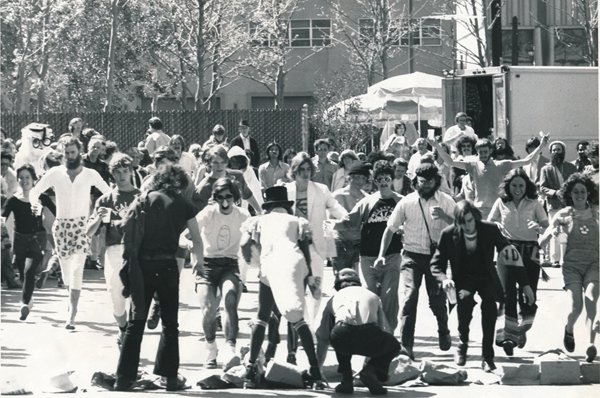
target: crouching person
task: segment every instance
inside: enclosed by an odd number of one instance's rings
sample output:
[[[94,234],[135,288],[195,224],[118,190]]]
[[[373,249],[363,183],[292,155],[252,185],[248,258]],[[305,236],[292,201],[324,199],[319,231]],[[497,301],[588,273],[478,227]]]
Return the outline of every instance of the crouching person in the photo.
[[[324,362],[329,344],[334,348],[339,365],[337,370],[342,376],[342,381],[334,390],[339,393],[353,393],[353,380],[351,364],[352,355],[361,355],[369,358],[360,374],[361,381],[368,387],[371,394],[380,395],[388,391],[380,384],[387,380],[389,366],[393,358],[399,354],[401,346],[397,340],[390,332],[388,323],[383,312],[382,304],[378,296],[361,286],[360,279],[355,270],[348,268],[339,271],[334,286],[337,292],[330,299],[324,309],[321,322],[317,330],[317,355],[321,366]]]

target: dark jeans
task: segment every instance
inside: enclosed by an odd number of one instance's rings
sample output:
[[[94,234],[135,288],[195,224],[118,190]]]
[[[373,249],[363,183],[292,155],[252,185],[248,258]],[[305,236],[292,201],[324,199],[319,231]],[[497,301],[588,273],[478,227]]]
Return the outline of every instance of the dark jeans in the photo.
[[[159,299],[161,307],[161,314],[162,332],[155,360],[154,373],[161,376],[177,376],[179,364],[178,319],[179,295],[179,271],[175,260],[174,260],[150,261],[145,261],[140,264],[144,280],[146,315],[143,319],[128,321],[120,355],[116,374],[118,382],[126,384],[136,380],[140,354],[140,349],[146,323],[148,311],[155,292]]]
[[[429,306],[433,313],[437,319],[438,327],[438,333],[445,334],[449,332],[448,327],[448,316],[446,302],[446,297],[443,290],[439,289],[437,282],[431,273],[430,266],[431,255],[427,255],[404,251],[402,257],[400,276],[402,283],[402,289],[403,301],[401,315],[401,327],[402,345],[406,347],[413,347],[414,343],[414,337],[419,291],[424,276],[429,302]]]
[[[399,354],[401,346],[397,339],[391,334],[381,330],[376,324],[354,325],[349,325],[338,321],[331,331],[330,336],[330,342],[335,351],[337,359],[339,364],[338,371],[342,376],[346,378],[352,374],[351,361],[352,355],[358,355],[369,357],[367,364],[373,368],[377,374],[383,376],[388,374],[388,370],[390,363],[395,356]]]
[[[482,345],[482,355],[484,359],[494,359],[494,351],[493,347],[495,331],[495,325],[497,314],[495,287],[494,282],[482,282],[476,291],[481,298],[482,330],[483,334]],[[457,304],[458,325],[459,337],[461,344],[468,344],[469,339],[470,325],[473,309],[476,303],[473,296],[475,292],[462,300],[458,295],[460,288],[461,287],[457,286]]]
[[[500,343],[505,340],[510,340],[517,345],[524,335],[531,328],[537,311],[537,304],[529,305],[524,302],[522,287],[518,285],[517,276],[512,272],[512,267],[508,267],[507,271],[502,274],[502,283],[505,294],[505,323],[504,330],[496,336],[497,343]],[[528,242],[511,240],[510,243],[516,247],[522,258],[531,289],[536,293],[539,279],[540,268],[539,257],[539,247],[536,241]]]
[[[36,274],[43,258],[46,245],[46,232],[42,231],[35,234],[25,234],[14,232],[14,264],[19,271],[19,275],[21,282],[23,282],[22,298],[23,304],[29,304],[34,290]],[[31,258],[31,263],[26,260]]]
[[[360,240],[356,241],[336,239],[335,242],[336,247],[337,255],[332,261],[333,269],[336,274],[342,269],[347,268],[351,268],[356,270],[359,262],[360,244]]]

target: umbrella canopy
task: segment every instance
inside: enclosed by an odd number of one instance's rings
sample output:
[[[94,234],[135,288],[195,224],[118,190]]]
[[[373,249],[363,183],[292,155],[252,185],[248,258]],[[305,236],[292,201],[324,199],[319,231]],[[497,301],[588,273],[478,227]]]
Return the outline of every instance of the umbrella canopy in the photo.
[[[442,99],[442,79],[441,77],[420,72],[414,72],[414,73],[395,76],[382,81],[369,87],[367,93],[382,97],[397,96],[419,97],[436,98]]]
[[[386,120],[390,119],[417,120],[417,115],[420,120],[441,120],[442,112],[442,77],[417,72],[409,74],[395,76],[370,86],[367,93],[347,99],[336,104],[329,108],[328,112],[337,112],[339,116],[346,117],[351,114],[357,122],[371,120]]]

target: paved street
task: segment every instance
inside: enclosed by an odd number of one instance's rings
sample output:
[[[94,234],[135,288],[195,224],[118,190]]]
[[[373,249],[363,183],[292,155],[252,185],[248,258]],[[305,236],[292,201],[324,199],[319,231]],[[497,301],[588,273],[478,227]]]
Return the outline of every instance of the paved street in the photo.
[[[105,290],[102,272],[86,270],[76,332],[64,330],[63,324],[67,308],[66,290],[56,288],[56,279],[48,279],[44,290],[34,292],[34,307],[26,322],[18,321],[20,291],[3,289],[1,295],[1,357],[2,361],[1,376],[3,387],[9,382],[40,392],[49,376],[71,370],[75,371],[73,379],[79,387],[79,392],[86,390],[94,395],[98,393],[96,387],[90,387],[90,378],[95,371],[114,372],[117,363],[116,328],[111,313],[108,295]],[[501,348],[496,348],[497,375],[483,373],[480,369],[480,326],[479,307],[475,309],[467,369],[469,376],[467,386],[451,387],[391,387],[389,395],[412,397],[453,396],[468,397],[495,396],[562,397],[595,397],[600,391],[599,385],[563,386],[535,386],[519,387],[496,385],[503,365],[531,362],[533,357],[546,350],[562,347],[562,333],[566,311],[565,295],[561,288],[560,270],[548,269],[551,279],[548,283],[541,282],[538,301],[540,309],[525,351],[515,349],[516,358],[507,359]],[[190,268],[182,272],[180,319],[181,373],[194,388],[177,394],[196,396],[279,396],[312,397],[332,395],[333,391],[315,392],[303,390],[277,391],[228,390],[218,391],[203,391],[196,387],[196,382],[217,371],[205,371],[202,365],[205,356],[202,348],[201,315],[194,295]],[[428,307],[426,295],[422,288],[416,332],[415,352],[417,361],[428,359],[452,365],[452,352],[441,352],[437,346],[437,331],[434,318]],[[248,321],[255,315],[257,303],[256,269],[249,271],[249,293],[244,294],[240,306],[240,336],[238,347],[247,344],[249,339]],[[159,336],[158,329],[146,332],[141,355],[141,370],[151,371]],[[576,327],[576,358],[583,360],[585,348],[582,317]],[[335,355],[330,350],[325,373],[335,385]],[[456,346],[456,316],[454,310],[451,316],[451,329]],[[331,269],[326,269],[325,286],[332,286]],[[282,360],[285,356],[285,344],[281,344],[276,357]],[[359,387],[354,395],[367,396],[368,391]],[[307,365],[305,356],[300,351],[298,357],[300,364]],[[355,358],[354,369],[359,370],[361,358]],[[223,344],[222,334],[218,334],[218,343]],[[117,393],[124,396],[132,393]]]

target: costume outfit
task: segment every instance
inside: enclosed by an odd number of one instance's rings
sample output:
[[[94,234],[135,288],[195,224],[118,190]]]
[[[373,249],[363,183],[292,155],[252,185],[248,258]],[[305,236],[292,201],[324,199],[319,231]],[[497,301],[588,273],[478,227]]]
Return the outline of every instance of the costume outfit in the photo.
[[[251,150],[250,154],[246,153],[250,159],[250,163],[253,167],[258,168],[260,164],[260,152],[259,147],[256,140],[252,136],[245,137],[240,134],[232,139],[230,145],[232,147],[236,146],[240,147],[245,150]]]
[[[400,351],[400,344],[385,326],[385,317],[379,298],[369,290],[360,286],[349,286],[341,289],[330,298],[325,307],[321,322],[316,333],[319,342],[329,341],[334,348],[339,365],[338,372],[342,374],[342,380],[352,380],[351,355],[361,355],[369,358],[364,367],[372,367],[376,374],[383,378],[387,376],[390,362]]]
[[[52,232],[55,244],[55,250],[59,258],[65,284],[72,289],[80,290],[82,286],[83,270],[86,255],[89,248],[89,239],[86,234],[87,220],[91,209],[90,196],[91,188],[96,187],[103,193],[108,193],[111,189],[95,170],[83,167],[73,180],[69,177],[66,166],[57,166],[47,171],[30,192],[30,203],[36,203],[41,193],[53,187],[56,197],[56,218],[52,227]]]
[[[421,160],[424,156],[433,154],[429,151],[425,152],[425,154],[421,154],[421,153],[417,151],[410,157],[408,164],[406,175],[411,179],[415,177],[415,172],[417,168],[421,163]]]
[[[481,299],[482,325],[483,336],[482,345],[482,354],[484,361],[494,361],[494,331],[497,313],[496,301],[503,302],[503,296],[502,286],[494,262],[494,248],[499,252],[510,244],[495,224],[483,221],[476,223],[476,240],[467,248],[464,232],[458,227],[453,224],[442,231],[438,248],[431,262],[431,272],[436,281],[436,288],[441,291],[441,284],[446,278],[447,261],[451,264],[452,276],[457,293],[464,289],[472,294],[463,298],[457,297],[458,327],[460,341],[459,350],[464,350],[465,355],[468,344],[472,312],[475,305],[474,292],[478,293]],[[523,267],[515,267],[514,274],[522,287],[527,284],[527,276]]]
[[[196,192],[194,196],[194,203],[200,210],[204,209],[207,205],[214,203],[212,197],[212,187],[218,178],[213,177],[209,175],[206,175],[196,188]],[[224,177],[231,178],[236,185],[237,183],[241,196],[241,198],[246,200],[252,197],[253,194],[245,180],[242,171],[228,169],[226,172]],[[242,205],[241,200],[236,203],[237,206]]]
[[[367,289],[375,294],[381,299],[383,311],[393,333],[397,325],[399,307],[398,296],[398,290],[400,274],[400,255],[402,248],[402,239],[400,235],[394,234],[385,254],[386,264],[377,268],[373,267],[379,251],[379,246],[388,221],[401,196],[395,193],[390,198],[382,198],[379,191],[362,199],[348,215],[347,221],[341,222],[338,227],[344,228],[346,224],[350,226],[361,225],[360,250],[360,269]]]
[[[12,196],[7,201],[1,216],[7,219],[12,212],[15,226],[13,244],[14,262],[18,269],[20,279],[23,284],[22,300],[23,304],[29,304],[34,290],[35,278],[39,266],[43,258],[46,245],[46,232],[42,223],[42,216],[37,216],[32,213],[30,202],[27,202],[16,196]],[[47,207],[54,215],[56,212],[56,207],[50,198],[44,194],[40,194],[40,201],[43,207]]]
[[[539,248],[537,232],[528,228],[527,223],[531,220],[540,224],[548,221],[547,215],[540,202],[536,199],[530,199],[524,196],[516,207],[514,201],[504,202],[500,197],[495,203],[487,220],[503,225],[503,232],[505,236],[521,255],[531,289],[536,294],[540,271]],[[503,275],[502,282],[505,298],[505,326],[496,333],[496,343],[501,346],[505,340],[509,340],[515,345],[522,346],[525,340],[525,334],[532,326],[537,309],[537,304],[529,305],[523,301],[522,288],[517,287],[518,275],[515,275],[515,268],[511,267]],[[518,303],[520,312],[516,312]]]
[[[284,213],[273,211],[273,212],[249,219],[242,228],[244,234],[249,235],[252,240],[260,245],[261,249],[260,261],[258,318],[253,328],[251,341],[250,362],[252,367],[257,358],[263,341],[266,327],[275,305],[279,311],[288,321],[300,337],[311,366],[311,373],[316,379],[320,379],[320,375],[311,332],[303,317],[305,302],[305,280],[310,274],[309,266],[298,244],[299,241],[310,241],[311,237],[310,226],[305,219]]]
[[[243,223],[250,215],[245,209],[234,206],[231,214],[222,214],[217,203],[206,207],[196,216],[203,244],[204,256],[204,274],[196,274],[195,281],[196,285],[201,284],[212,286],[216,290],[221,289],[224,281],[229,280],[239,287],[235,291],[239,292],[240,271],[238,263],[238,256],[242,234],[240,229]],[[227,341],[235,345],[238,332],[238,320],[230,319],[232,328],[224,329],[230,333],[225,336]],[[211,342],[215,341],[216,325],[214,330],[205,332],[206,341]]]
[[[412,349],[414,342],[414,336],[419,290],[424,276],[429,300],[429,305],[437,320],[439,335],[447,335],[449,332],[447,324],[448,320],[445,295],[438,290],[430,269],[430,261],[433,254],[432,247],[438,242],[441,230],[448,225],[444,220],[431,218],[431,207],[440,206],[446,214],[453,214],[455,205],[454,201],[449,195],[436,191],[434,195],[427,200],[421,198],[417,192],[413,192],[400,200],[394,209],[387,223],[387,227],[396,234],[403,225],[403,249],[400,270],[400,279],[402,283],[402,291],[403,301],[401,309],[401,325],[402,345]]]
[[[275,185],[277,181],[281,179],[286,180],[289,169],[289,165],[281,161],[278,161],[277,165],[273,166],[270,161],[261,164],[258,170],[259,178],[262,190],[264,190]]]
[[[195,217],[197,210],[179,194],[159,190],[149,192],[146,197],[143,193],[145,219],[142,231],[136,231],[144,235],[133,237],[137,241],[132,248],[126,231],[124,238],[125,250],[124,259],[138,264],[131,264],[129,273],[137,272],[137,278],[129,277],[128,287],[131,292],[131,305],[127,327],[123,341],[116,374],[117,384],[127,386],[136,380],[139,361],[140,349],[149,308],[153,297],[156,292],[161,308],[160,315],[163,328],[157,352],[154,369],[155,374],[168,377],[176,377],[179,365],[178,320],[179,296],[179,272],[176,261],[175,255],[179,246],[179,236],[186,227],[187,221]],[[134,246],[139,244],[139,250]]]
[[[113,315],[117,317],[125,315],[126,311],[126,299],[122,296],[123,284],[119,276],[119,273],[123,265],[123,257],[124,247],[122,243],[123,233],[120,223],[125,216],[128,207],[140,193],[139,189],[134,189],[130,191],[120,191],[115,187],[111,192],[100,197],[96,203],[95,212],[101,207],[110,209],[111,214],[109,223],[101,223],[105,228],[105,236],[106,248],[104,274],[108,293],[110,294],[112,306]]]

